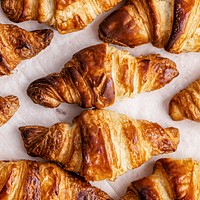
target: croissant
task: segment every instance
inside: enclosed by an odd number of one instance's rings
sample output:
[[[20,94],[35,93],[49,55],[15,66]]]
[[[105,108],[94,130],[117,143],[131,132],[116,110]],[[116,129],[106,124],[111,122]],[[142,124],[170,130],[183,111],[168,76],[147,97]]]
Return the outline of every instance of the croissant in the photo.
[[[156,55],[142,56],[137,58],[132,56],[126,51],[119,50],[104,43],[88,47],[75,54],[70,61],[66,63],[64,67],[60,73],[54,73],[33,82],[28,88],[27,93],[33,101],[33,102],[50,108],[57,107],[62,102],[77,104],[82,107],[87,108],[93,107],[102,108],[112,105],[115,101],[115,99],[121,99],[127,97],[132,97],[138,93],[147,92],[158,89],[169,83],[172,79],[178,75],[175,63],[167,58],[160,57],[160,55]]]
[[[15,113],[18,110],[19,106],[19,101],[17,97],[15,96],[8,96],[4,98],[2,97],[0,97],[0,127],[8,121]]]
[[[45,23],[56,28],[62,34],[80,30],[85,28],[89,24],[96,18],[96,16],[102,13],[111,9],[118,4],[122,0],[61,0],[53,0],[49,1],[43,0],[34,1],[14,0],[16,1],[10,0],[2,0],[1,2],[2,8],[4,12],[8,17],[12,21],[16,22],[20,22],[30,20],[37,20],[41,23]]]
[[[29,155],[34,156],[38,156],[42,158],[60,163],[64,169],[78,173],[89,181],[96,181],[106,179],[114,180],[128,170],[138,167],[151,158],[151,157],[159,154],[168,153],[175,151],[179,142],[179,133],[178,129],[172,127],[164,129],[158,124],[142,120],[134,120],[127,116],[110,111],[104,110],[87,110],[75,118],[72,125],[64,123],[58,123],[48,128],[40,126],[27,126],[18,128],[21,132],[25,147]]]
[[[126,4],[122,7],[115,11],[110,15],[100,24],[99,29],[99,35],[101,39],[105,42],[126,46],[133,47],[150,42],[155,46],[160,48],[164,48],[168,51],[172,53],[177,53],[195,51],[200,51],[200,33],[199,35],[200,21],[198,20],[200,17],[200,1],[198,0],[191,1],[185,0],[171,0],[161,1],[153,0],[149,1],[143,0],[127,0]]]
[[[49,29],[40,30],[29,32],[22,29],[14,25],[2,24],[0,24],[0,76],[5,75],[10,75],[11,73],[22,60],[29,59],[35,56],[42,50],[46,48],[50,43],[53,36],[53,31]]]
[[[63,170],[59,167],[54,164],[50,163],[45,163],[26,160],[21,161],[12,161],[8,162],[2,161],[0,163],[0,199],[10,199],[23,200],[21,199],[34,200],[38,199],[44,200],[48,200],[52,199],[57,200],[78,200],[82,199],[101,200],[106,200],[111,199],[108,195],[99,189],[92,186],[87,182],[83,179],[74,174],[68,172]]]
[[[174,96],[171,100],[169,106],[169,113],[173,120],[182,120],[185,118],[199,122],[200,122],[200,79],[198,79],[187,87],[188,88],[184,89]]]
[[[199,179],[200,163],[194,160],[190,159],[180,159],[164,158],[158,160],[155,164],[153,174],[139,180],[132,182],[125,196],[120,199],[123,200],[155,200],[153,199],[160,200],[186,200],[186,199],[190,200],[194,199],[195,200],[200,199],[200,192],[199,190],[200,186]]]

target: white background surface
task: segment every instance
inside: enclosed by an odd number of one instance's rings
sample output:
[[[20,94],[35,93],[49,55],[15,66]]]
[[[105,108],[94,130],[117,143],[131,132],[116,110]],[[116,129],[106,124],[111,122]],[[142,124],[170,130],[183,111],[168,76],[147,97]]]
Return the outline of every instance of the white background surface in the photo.
[[[27,155],[23,143],[21,136],[18,130],[18,126],[31,125],[40,125],[49,126],[62,121],[70,123],[75,116],[79,114],[83,110],[76,105],[70,105],[64,103],[57,108],[53,109],[48,109],[38,105],[34,104],[26,94],[26,89],[31,82],[50,73],[60,71],[63,66],[72,56],[76,52],[84,48],[101,42],[98,37],[98,25],[110,12],[101,15],[89,26],[85,30],[65,35],[60,35],[54,30],[55,35],[50,46],[45,49],[38,55],[30,60],[23,61],[16,69],[13,75],[9,76],[0,77],[0,96],[6,96],[12,94],[18,96],[20,101],[20,109],[9,122],[0,128],[0,160],[34,159]],[[135,56],[146,55],[152,53],[159,53],[163,56],[171,59],[176,62],[180,75],[162,89],[153,92],[141,94],[132,99],[123,100],[108,108],[117,112],[126,114],[131,117],[137,119],[144,119],[158,123],[164,127],[173,126],[179,128],[181,135],[181,140],[177,151],[171,154],[159,156],[154,158],[137,169],[129,171],[120,177],[114,182],[104,181],[91,183],[105,191],[112,197],[116,199],[125,194],[127,186],[134,180],[145,176],[151,174],[153,165],[156,160],[161,157],[169,157],[182,158],[191,157],[200,161],[200,124],[192,121],[186,120],[178,122],[172,121],[168,114],[168,105],[170,100],[173,95],[181,90],[200,77],[200,53],[190,53],[177,55],[168,53],[161,49],[154,48],[151,44],[146,44],[132,49],[119,47],[117,48],[129,50],[131,54]],[[48,26],[31,21],[33,22],[24,22],[17,25],[29,31],[37,29],[48,28]],[[4,15],[0,8],[0,23],[12,23]]]

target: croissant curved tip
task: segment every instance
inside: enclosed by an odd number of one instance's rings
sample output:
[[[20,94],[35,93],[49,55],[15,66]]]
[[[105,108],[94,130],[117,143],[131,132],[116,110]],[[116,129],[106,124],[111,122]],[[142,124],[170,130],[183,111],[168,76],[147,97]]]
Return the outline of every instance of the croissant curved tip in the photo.
[[[27,94],[32,100],[35,104],[38,104],[48,108],[54,108],[60,105],[60,101],[59,101],[55,98],[54,97],[54,93],[51,88],[48,84],[42,84],[42,83],[39,78],[39,80],[35,81],[32,83],[30,85],[27,90]]]
[[[168,146],[169,150],[171,150],[171,152],[177,151],[176,150],[180,141],[180,133],[178,128],[170,127],[167,128],[165,128],[165,133],[169,135],[168,136],[172,139],[168,140],[170,141],[170,145],[169,143]]]
[[[54,34],[53,30],[49,29],[45,29],[41,30],[37,30],[32,32],[34,33],[38,36],[36,37],[42,38],[40,39],[44,42],[45,46],[48,46],[50,43],[54,35]]]
[[[1,0],[1,3],[2,9],[5,14],[10,20],[15,22],[19,22],[19,20],[21,16],[23,13],[23,8],[24,0],[12,1],[14,0]]]

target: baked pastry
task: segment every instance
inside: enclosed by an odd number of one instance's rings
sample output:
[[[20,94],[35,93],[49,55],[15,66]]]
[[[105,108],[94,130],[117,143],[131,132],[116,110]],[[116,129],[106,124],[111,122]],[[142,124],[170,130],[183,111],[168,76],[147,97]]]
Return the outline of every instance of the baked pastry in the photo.
[[[29,59],[35,56],[42,50],[46,48],[50,43],[53,36],[53,31],[49,29],[39,30],[29,32],[22,29],[17,26],[8,24],[0,24],[0,76],[5,75],[10,75],[11,73],[22,60]]]
[[[200,198],[200,194],[199,189],[200,185],[199,181],[200,163],[194,160],[190,159],[180,159],[164,158],[158,160],[155,164],[153,174],[139,180],[132,182],[125,196],[120,199],[123,200],[152,200],[156,199],[157,200],[184,200],[188,199],[189,200],[193,199],[196,200]]]
[[[171,100],[169,106],[169,113],[173,120],[182,120],[185,118],[199,122],[200,122],[200,79],[198,79],[187,87],[188,88],[184,89],[174,96]]]
[[[99,35],[101,39],[105,42],[112,43],[120,45],[132,47],[151,42],[155,46],[161,48],[165,47],[166,50],[173,53],[177,53],[195,51],[200,51],[200,33],[199,35],[200,21],[198,20],[200,17],[200,1],[198,0],[191,1],[185,0],[171,0],[161,1],[153,0],[149,1],[143,0],[127,0],[126,4],[122,7],[115,11],[110,15],[100,24],[99,29]]]
[[[74,174],[65,171],[56,165],[51,163],[45,163],[33,161],[25,160],[20,161],[0,161],[0,199],[14,199],[18,200],[22,199],[33,200],[39,199],[44,200],[48,200],[52,199],[57,200],[78,200],[82,199],[101,200],[107,200],[111,199],[108,195],[99,189],[92,186],[87,182],[83,179]]]
[[[15,113],[18,110],[19,106],[19,101],[17,97],[15,96],[8,96],[4,98],[0,96],[0,127],[8,121]]]
[[[96,16],[102,13],[111,9],[118,4],[122,0],[61,0],[53,0],[49,1],[45,0],[32,1],[16,0],[15,1],[11,0],[1,0],[2,9],[11,21],[20,22],[30,20],[36,20],[41,23],[47,23],[48,25],[53,26],[62,34],[80,30],[85,28],[89,24],[96,18]]]
[[[175,63],[172,61],[159,55],[153,55],[137,57],[137,58],[130,55],[127,51],[123,51],[115,48],[104,43],[88,47],[80,51],[73,56],[71,60],[67,62],[60,73],[54,73],[39,79],[30,84],[28,88],[27,93],[34,102],[44,106],[53,108],[58,106],[62,102],[73,103],[85,108],[92,108],[90,107],[103,108],[112,105],[116,100],[128,97],[132,97],[139,93],[152,91],[160,88],[169,83],[172,79],[178,75]]]
[[[134,120],[127,116],[106,110],[87,110],[78,116],[73,120],[73,124],[59,123],[48,128],[40,126],[27,126],[19,128],[23,137],[24,145],[29,155],[39,157],[60,163],[64,169],[78,173],[89,181],[96,181],[105,179],[114,180],[120,175],[131,169],[137,168],[152,157],[161,154],[175,151],[179,142],[179,133],[178,129],[172,127],[168,128],[163,128],[158,124],[142,120]]]

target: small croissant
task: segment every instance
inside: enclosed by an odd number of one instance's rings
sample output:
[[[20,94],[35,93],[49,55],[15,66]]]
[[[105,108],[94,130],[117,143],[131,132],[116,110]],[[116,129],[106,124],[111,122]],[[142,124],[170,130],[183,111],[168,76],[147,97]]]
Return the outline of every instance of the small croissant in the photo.
[[[25,147],[29,155],[39,157],[60,163],[64,169],[78,173],[88,181],[97,181],[105,179],[114,180],[120,175],[131,169],[136,168],[153,157],[160,154],[174,152],[176,149],[179,142],[179,133],[178,129],[172,127],[164,128],[157,124],[143,120],[135,120],[125,115],[115,113],[115,112],[104,110],[87,110],[78,116],[73,120],[73,124],[59,123],[48,128],[40,126],[27,126],[18,128],[21,132]]]
[[[18,26],[6,24],[0,24],[0,76],[5,75],[10,75],[12,72],[22,60],[29,59],[35,56],[42,50],[46,48],[50,43],[52,39],[53,35],[53,31],[49,29],[39,30],[29,32],[18,27]]]
[[[2,97],[0,97],[0,127],[6,123],[15,113],[18,110],[19,106],[19,102],[18,97],[10,95],[12,96],[8,96],[4,98]]]
[[[169,113],[173,120],[182,120],[185,118],[199,122],[200,122],[200,79],[198,79],[187,87],[188,88],[184,89],[174,96],[171,100],[169,106]]]
[[[63,170],[55,164],[38,162],[34,161],[24,160],[19,161],[0,161],[0,199],[19,200],[25,199],[28,200],[78,200],[82,199],[95,200],[111,200],[111,198],[105,193],[99,189],[92,186],[82,178],[76,175]]]
[[[132,97],[139,93],[152,91],[163,87],[179,74],[173,61],[172,61],[159,55],[153,55],[137,57],[133,57],[126,51],[119,50],[104,43],[88,47],[75,54],[70,61],[66,63],[64,67],[60,73],[54,73],[33,82],[28,88],[27,93],[33,101],[35,103],[52,108],[57,107],[62,102],[66,102],[72,104],[77,104],[82,107],[87,108],[95,107],[98,108],[103,108],[112,105],[117,99],[121,99],[127,97]]]
[[[15,0],[1,0],[2,9],[11,21],[17,22],[21,22],[29,20],[36,20],[41,23],[45,23],[56,28],[62,34],[80,30],[85,28],[89,24],[96,18],[96,16],[102,13],[111,9],[118,4],[122,0],[61,0],[52,0],[48,1],[42,0],[33,1]]]
[[[155,164],[153,174],[139,180],[132,182],[128,188],[127,192],[125,196],[120,199],[123,200],[187,200],[192,200],[192,199],[196,200],[200,199],[200,190],[199,192],[200,184],[199,179],[200,173],[199,175],[200,169],[200,163],[194,160],[190,159],[180,159],[164,158],[158,160]]]
[[[163,48],[172,53],[192,52],[200,52],[200,36],[199,32],[200,24],[199,18],[200,18],[200,0],[187,1],[189,0],[167,0],[163,1],[153,0],[149,1],[143,0],[127,0],[125,5],[112,13],[100,24],[99,29],[99,35],[101,39],[105,42],[126,46],[133,47],[150,42],[156,47]]]

